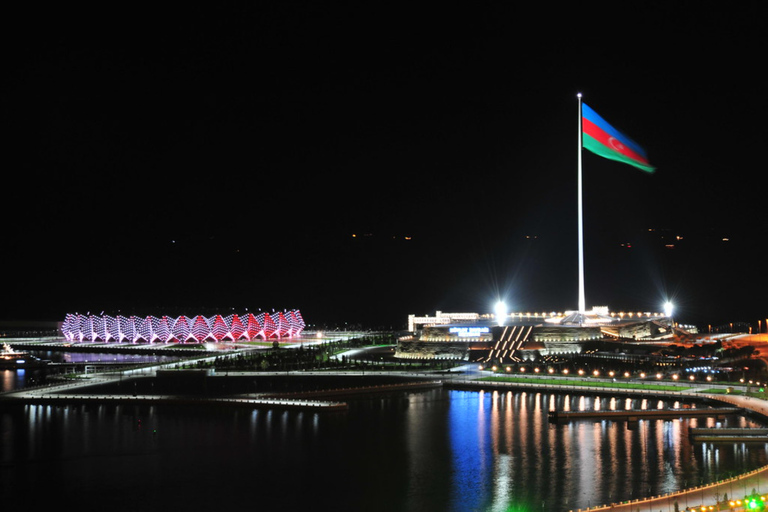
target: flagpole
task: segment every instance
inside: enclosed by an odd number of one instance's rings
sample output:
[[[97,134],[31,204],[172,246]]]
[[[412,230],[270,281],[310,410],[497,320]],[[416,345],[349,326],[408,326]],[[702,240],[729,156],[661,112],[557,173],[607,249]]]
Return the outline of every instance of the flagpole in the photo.
[[[579,268],[579,313],[584,314],[586,309],[584,274],[584,252],[583,229],[583,214],[582,191],[582,149],[583,145],[582,136],[582,95],[578,92],[578,171],[578,242],[579,260],[578,264]]]

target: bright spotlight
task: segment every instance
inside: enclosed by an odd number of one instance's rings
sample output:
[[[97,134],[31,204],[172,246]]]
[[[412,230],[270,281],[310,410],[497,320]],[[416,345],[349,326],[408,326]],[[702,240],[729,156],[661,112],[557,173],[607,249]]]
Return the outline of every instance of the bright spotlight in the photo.
[[[507,305],[502,301],[498,301],[495,307],[495,313],[496,321],[498,325],[504,325],[506,319],[507,313]]]
[[[673,310],[673,306],[671,302],[666,302],[664,305],[664,310],[665,314],[667,317],[671,317],[672,315]]]

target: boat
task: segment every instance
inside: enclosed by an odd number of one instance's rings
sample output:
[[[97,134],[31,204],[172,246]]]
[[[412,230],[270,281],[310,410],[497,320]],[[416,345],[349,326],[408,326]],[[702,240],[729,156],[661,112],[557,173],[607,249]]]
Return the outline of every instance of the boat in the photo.
[[[0,369],[19,369],[43,366],[49,363],[49,361],[44,361],[26,352],[15,351],[8,343],[4,343],[2,349],[0,352]]]

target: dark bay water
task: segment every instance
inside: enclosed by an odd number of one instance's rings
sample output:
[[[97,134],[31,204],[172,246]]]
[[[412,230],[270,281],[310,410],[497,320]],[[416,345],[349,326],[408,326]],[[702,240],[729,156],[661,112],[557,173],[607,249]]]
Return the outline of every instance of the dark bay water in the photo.
[[[637,497],[641,494],[660,494],[768,464],[768,446],[764,443],[688,443],[687,427],[716,425],[713,419],[659,420],[642,421],[630,430],[625,422],[583,421],[561,424],[548,423],[547,413],[551,408],[658,407],[660,402],[523,392],[470,392],[439,389],[350,402],[350,411],[338,414],[273,411],[212,410],[165,406],[16,406],[0,409],[0,483],[4,505],[75,505],[77,510],[217,510],[221,508],[274,510],[413,511],[511,511],[568,510]],[[726,426],[758,426],[748,418],[727,419]]]

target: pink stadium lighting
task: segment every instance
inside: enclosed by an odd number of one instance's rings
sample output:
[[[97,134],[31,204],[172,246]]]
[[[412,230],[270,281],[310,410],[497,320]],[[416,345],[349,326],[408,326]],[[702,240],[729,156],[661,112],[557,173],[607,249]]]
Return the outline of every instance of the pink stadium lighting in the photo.
[[[299,336],[306,326],[299,310],[270,313],[249,314],[242,316],[234,314],[226,316],[217,315],[210,317],[199,316],[160,317],[150,316],[146,317],[97,315],[67,314],[61,328],[64,338],[70,342],[128,342],[135,343],[141,341],[151,343],[158,342],[167,343],[173,340],[184,343],[210,341],[221,342],[245,340],[292,337]]]

